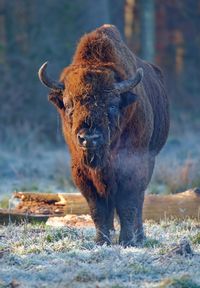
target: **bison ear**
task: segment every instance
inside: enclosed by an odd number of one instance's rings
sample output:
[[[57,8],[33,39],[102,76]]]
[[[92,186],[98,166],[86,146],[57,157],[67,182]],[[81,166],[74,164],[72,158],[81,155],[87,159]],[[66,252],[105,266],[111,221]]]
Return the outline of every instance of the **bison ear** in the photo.
[[[119,96],[121,97],[120,104],[120,108],[124,108],[133,103],[138,99],[138,96],[135,94],[131,92],[127,92],[123,93]]]
[[[57,93],[53,91],[51,92],[50,93],[48,97],[48,100],[54,104],[58,109],[62,109],[64,108],[63,99],[62,95],[59,93]]]

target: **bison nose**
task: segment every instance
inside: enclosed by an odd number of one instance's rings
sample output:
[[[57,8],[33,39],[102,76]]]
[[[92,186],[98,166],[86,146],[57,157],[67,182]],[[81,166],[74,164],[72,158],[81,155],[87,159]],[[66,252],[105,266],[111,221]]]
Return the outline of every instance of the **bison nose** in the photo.
[[[98,133],[92,134],[87,133],[85,130],[82,130],[78,132],[77,137],[78,145],[83,148],[93,148],[93,149],[100,145],[101,143],[102,135]]]

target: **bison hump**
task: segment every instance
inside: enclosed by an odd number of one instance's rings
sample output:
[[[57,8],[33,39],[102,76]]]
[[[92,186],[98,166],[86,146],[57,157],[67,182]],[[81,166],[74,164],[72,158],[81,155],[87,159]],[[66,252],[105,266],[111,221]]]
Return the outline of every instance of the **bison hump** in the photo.
[[[102,26],[96,30],[90,33],[83,36],[80,41],[77,47],[73,60],[73,64],[88,63],[92,63],[93,65],[101,63],[107,63],[111,62],[114,63],[116,58],[116,52],[115,48],[114,41],[121,41],[121,38],[119,33],[116,27],[112,25],[107,24]]]

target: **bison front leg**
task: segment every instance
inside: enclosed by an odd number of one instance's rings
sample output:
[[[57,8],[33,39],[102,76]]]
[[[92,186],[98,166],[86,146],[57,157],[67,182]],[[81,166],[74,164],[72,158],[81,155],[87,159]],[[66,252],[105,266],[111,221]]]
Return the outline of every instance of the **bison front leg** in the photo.
[[[114,229],[113,223],[114,219],[114,205],[112,199],[109,197],[104,198],[96,194],[95,197],[87,197],[87,201],[90,209],[91,215],[92,218],[96,228],[96,239],[95,239],[97,244],[101,245],[105,243],[107,244],[111,244],[110,235],[110,230]]]
[[[130,192],[125,195],[121,193],[117,195],[116,208],[118,216],[119,216],[121,228],[120,233],[119,239],[119,243],[123,245],[124,246],[133,246],[142,241],[144,237],[143,229],[142,216],[142,210],[144,197],[144,193],[140,194],[139,198],[134,195]]]
[[[72,165],[72,173],[74,181],[77,186],[80,190],[82,194],[85,198],[89,206],[92,218],[96,228],[96,242],[99,244],[103,244],[105,243],[110,244],[110,230],[113,230],[114,226],[113,227],[114,215],[114,199],[110,190],[104,194],[98,193],[96,188],[91,180],[85,172],[85,169],[81,169],[76,165]]]

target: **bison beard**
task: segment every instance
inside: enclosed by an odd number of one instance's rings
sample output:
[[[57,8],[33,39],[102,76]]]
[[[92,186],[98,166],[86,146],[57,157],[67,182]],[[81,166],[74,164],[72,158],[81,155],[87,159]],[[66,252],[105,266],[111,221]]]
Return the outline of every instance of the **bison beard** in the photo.
[[[71,154],[73,180],[83,195],[87,200],[96,229],[96,240],[98,244],[110,243],[110,230],[114,229],[113,221],[115,209],[119,217],[121,228],[118,242],[124,245],[134,245],[144,237],[142,221],[142,210],[144,198],[144,192],[151,178],[156,156],[166,142],[169,126],[168,101],[164,87],[162,74],[159,68],[140,59],[131,52],[122,40],[116,27],[109,25],[105,25],[92,32],[83,36],[79,43],[71,65],[63,70],[59,82],[51,79],[47,74],[47,63],[43,64],[39,71],[39,77],[42,83],[50,88],[49,100],[56,106],[62,121],[63,133]]]
[[[88,151],[83,154],[83,165],[85,165],[91,168],[97,169],[103,167],[105,162],[105,154],[103,150],[101,149],[100,149],[96,151],[92,150]]]

